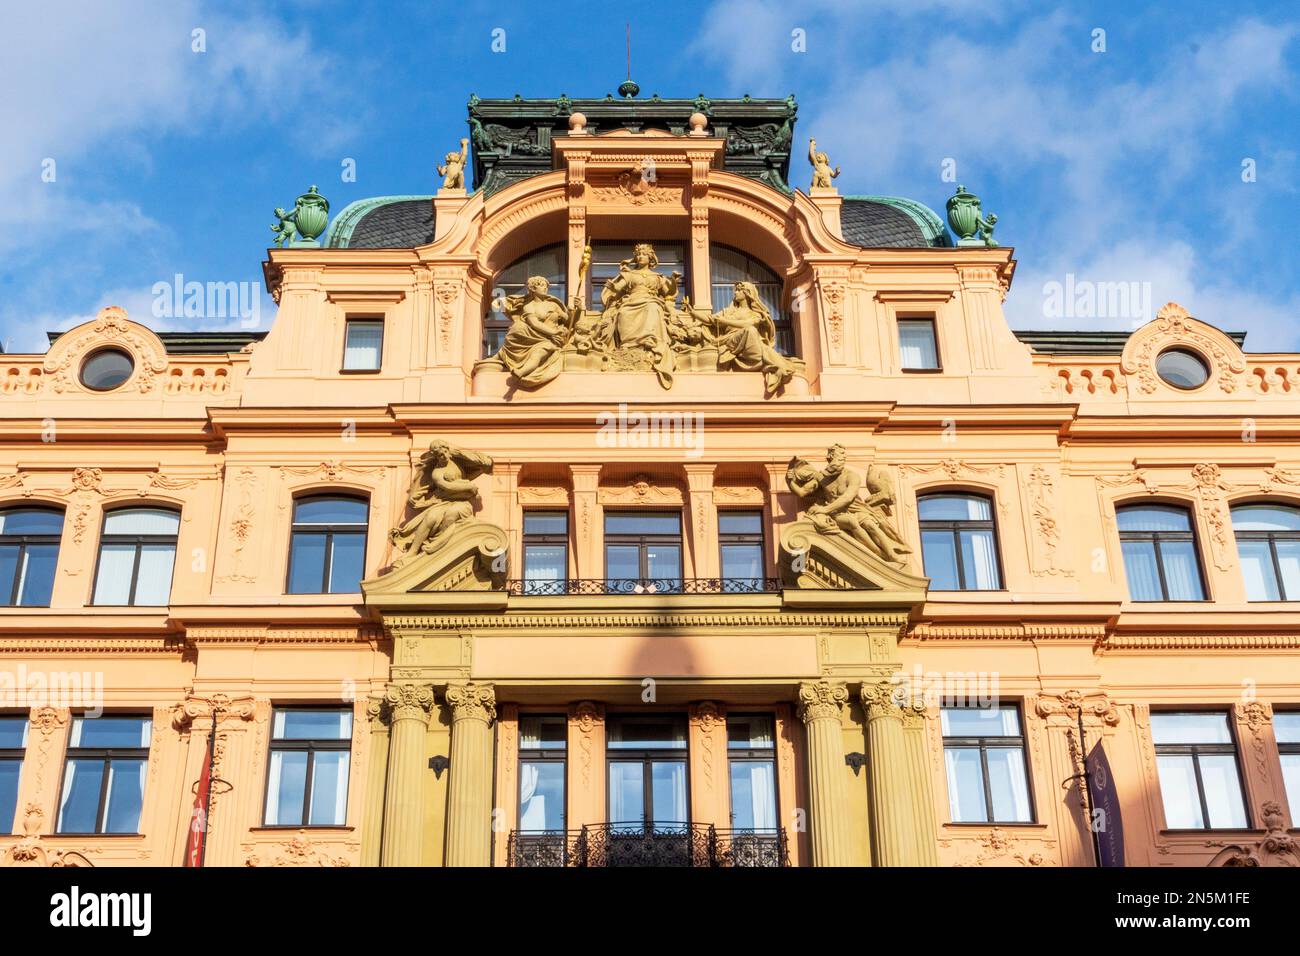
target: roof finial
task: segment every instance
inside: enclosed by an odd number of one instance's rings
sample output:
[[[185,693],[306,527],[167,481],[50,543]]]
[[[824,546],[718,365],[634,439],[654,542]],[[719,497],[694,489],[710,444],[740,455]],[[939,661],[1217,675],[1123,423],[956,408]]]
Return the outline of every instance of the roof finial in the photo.
[[[627,67],[627,78],[625,82],[619,86],[618,91],[619,95],[629,99],[635,97],[639,92],[639,85],[634,82],[631,78],[631,45],[630,22],[626,24],[626,45]]]

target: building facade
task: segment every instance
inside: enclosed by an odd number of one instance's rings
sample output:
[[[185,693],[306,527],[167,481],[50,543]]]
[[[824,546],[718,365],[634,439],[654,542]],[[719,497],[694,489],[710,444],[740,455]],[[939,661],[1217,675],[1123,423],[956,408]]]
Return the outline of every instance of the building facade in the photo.
[[[1244,354],[1240,340],[1170,304],[1131,334],[1012,332],[1001,310],[1016,264],[973,195],[960,188],[943,218],[916,200],[840,194],[827,156],[794,144],[795,100],[640,100],[626,87],[620,100],[470,100],[470,137],[444,160],[436,193],[358,201],[333,215],[314,186],[281,220],[263,271],[279,309],[268,333],[159,334],[117,308],[54,338],[46,355],[0,355],[0,690],[0,847],[5,865],[182,865],[197,785],[214,740],[205,865],[1093,865],[1096,849],[1079,784],[1084,749],[1104,748],[1130,865],[1295,865],[1300,801],[1300,532],[1300,355]],[[791,154],[814,184],[792,189]]]

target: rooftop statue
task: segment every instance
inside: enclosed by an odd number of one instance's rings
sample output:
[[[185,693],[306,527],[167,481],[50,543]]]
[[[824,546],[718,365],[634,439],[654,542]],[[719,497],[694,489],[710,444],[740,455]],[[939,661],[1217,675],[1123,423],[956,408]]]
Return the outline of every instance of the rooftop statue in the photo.
[[[494,358],[484,361],[498,363],[510,371],[517,382],[525,387],[540,386],[556,378],[563,369],[562,348],[570,339],[572,315],[561,300],[549,294],[549,283],[543,276],[533,276],[526,281],[526,294],[499,298],[492,304],[512,320],[502,346]]]
[[[956,193],[948,200],[946,206],[948,222],[956,235],[958,246],[976,246],[997,247],[992,235],[999,217],[992,213],[986,217],[982,213],[981,200],[975,195],[967,191],[963,185],[958,185]]]
[[[621,262],[618,274],[606,282],[601,293],[603,311],[590,339],[596,347],[612,345],[615,350],[644,352],[650,357],[650,365],[665,387],[670,387],[675,366],[668,323],[675,313],[675,299],[683,276],[676,271],[666,278],[657,272],[658,259],[650,243],[639,243],[634,248],[632,258]]]
[[[793,363],[774,349],[776,329],[770,312],[759,296],[756,286],[752,282],[742,281],[735,284],[732,304],[711,316],[716,332],[720,368],[731,367],[744,371],[760,371],[764,374],[765,388],[768,394],[774,393],[792,378],[796,369]]]
[[[462,138],[460,142],[461,148],[459,152],[450,152],[446,154],[443,165],[436,166],[438,174],[444,176],[442,189],[465,189],[464,171],[467,160],[469,138]]]
[[[278,206],[273,212],[280,221],[270,226],[271,230],[277,234],[274,240],[277,246],[318,246],[317,239],[324,231],[328,223],[329,201],[318,193],[316,185],[311,185],[307,192],[297,197],[293,211],[288,213]]]
[[[809,161],[813,168],[813,174],[811,184],[811,189],[833,189],[832,180],[840,175],[841,169],[837,166],[832,169],[827,153],[817,151],[815,138],[810,138],[808,155]]]
[[[404,524],[390,532],[390,540],[400,554],[393,567],[400,567],[419,555],[432,553],[456,524],[473,518],[474,505],[479,497],[474,480],[483,473],[491,473],[494,461],[488,456],[454,447],[443,439],[434,439],[419,462],[407,496],[408,503],[415,513]]]
[[[828,449],[826,468],[819,470],[803,458],[792,458],[786,473],[787,484],[796,495],[808,503],[804,514],[821,534],[847,533],[870,551],[892,565],[902,567],[911,551],[898,531],[891,516],[896,496],[891,479],[882,467],[873,465],[868,471],[865,482],[858,474],[846,467],[846,449],[837,443]],[[864,483],[869,495],[864,501],[858,494]]]

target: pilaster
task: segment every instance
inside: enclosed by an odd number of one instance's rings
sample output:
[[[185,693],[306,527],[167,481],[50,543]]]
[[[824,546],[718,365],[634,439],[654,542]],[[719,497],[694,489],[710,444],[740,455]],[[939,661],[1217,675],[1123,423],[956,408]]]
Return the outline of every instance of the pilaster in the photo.
[[[567,802],[566,825],[568,829],[579,829],[584,825],[604,822],[606,813],[605,808],[605,713],[603,704],[584,700],[568,707],[567,760]]]
[[[920,851],[917,843],[915,802],[918,785],[912,778],[912,765],[906,750],[903,727],[903,709],[898,700],[899,685],[887,679],[865,681],[860,691],[867,722],[868,778],[870,795],[872,843],[876,866],[910,866],[919,864]]]
[[[714,702],[706,701],[691,705],[689,712],[689,732],[691,818],[692,822],[713,825],[722,829],[730,828],[730,804],[726,722],[724,707]]]
[[[369,757],[362,810],[361,851],[361,865],[369,867],[379,866],[381,859],[384,813],[385,785],[388,769],[391,710],[385,699],[374,696],[365,702],[368,727],[371,737],[368,751]]]
[[[717,513],[713,498],[713,488],[715,464],[688,464],[684,466],[689,493],[691,536],[693,543],[694,576],[704,578],[715,578],[721,575],[719,544],[717,529]]]
[[[490,862],[492,829],[493,725],[496,715],[496,701],[493,684],[469,682],[449,686],[445,694],[452,718],[446,857],[446,866],[488,866]]]
[[[849,696],[843,683],[821,680],[802,682],[799,687],[799,714],[805,725],[808,745],[808,752],[812,861],[814,866],[847,866],[853,863],[848,842],[849,826],[843,780],[845,769],[842,735],[842,713]]]
[[[429,684],[412,681],[389,683],[385,695],[385,702],[390,710],[391,724],[381,857],[383,866],[416,866],[421,864],[421,836],[423,812],[423,784],[427,769],[424,764],[426,733],[434,700],[433,687]]]

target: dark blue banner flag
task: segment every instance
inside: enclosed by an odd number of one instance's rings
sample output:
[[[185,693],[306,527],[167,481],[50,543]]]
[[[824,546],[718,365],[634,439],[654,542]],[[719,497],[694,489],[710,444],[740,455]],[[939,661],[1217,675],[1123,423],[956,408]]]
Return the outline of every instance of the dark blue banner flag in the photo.
[[[1086,760],[1089,798],[1093,819],[1089,822],[1097,834],[1098,865],[1104,867],[1121,867],[1125,866],[1123,832],[1120,803],[1111,770],[1100,741],[1097,741]]]

